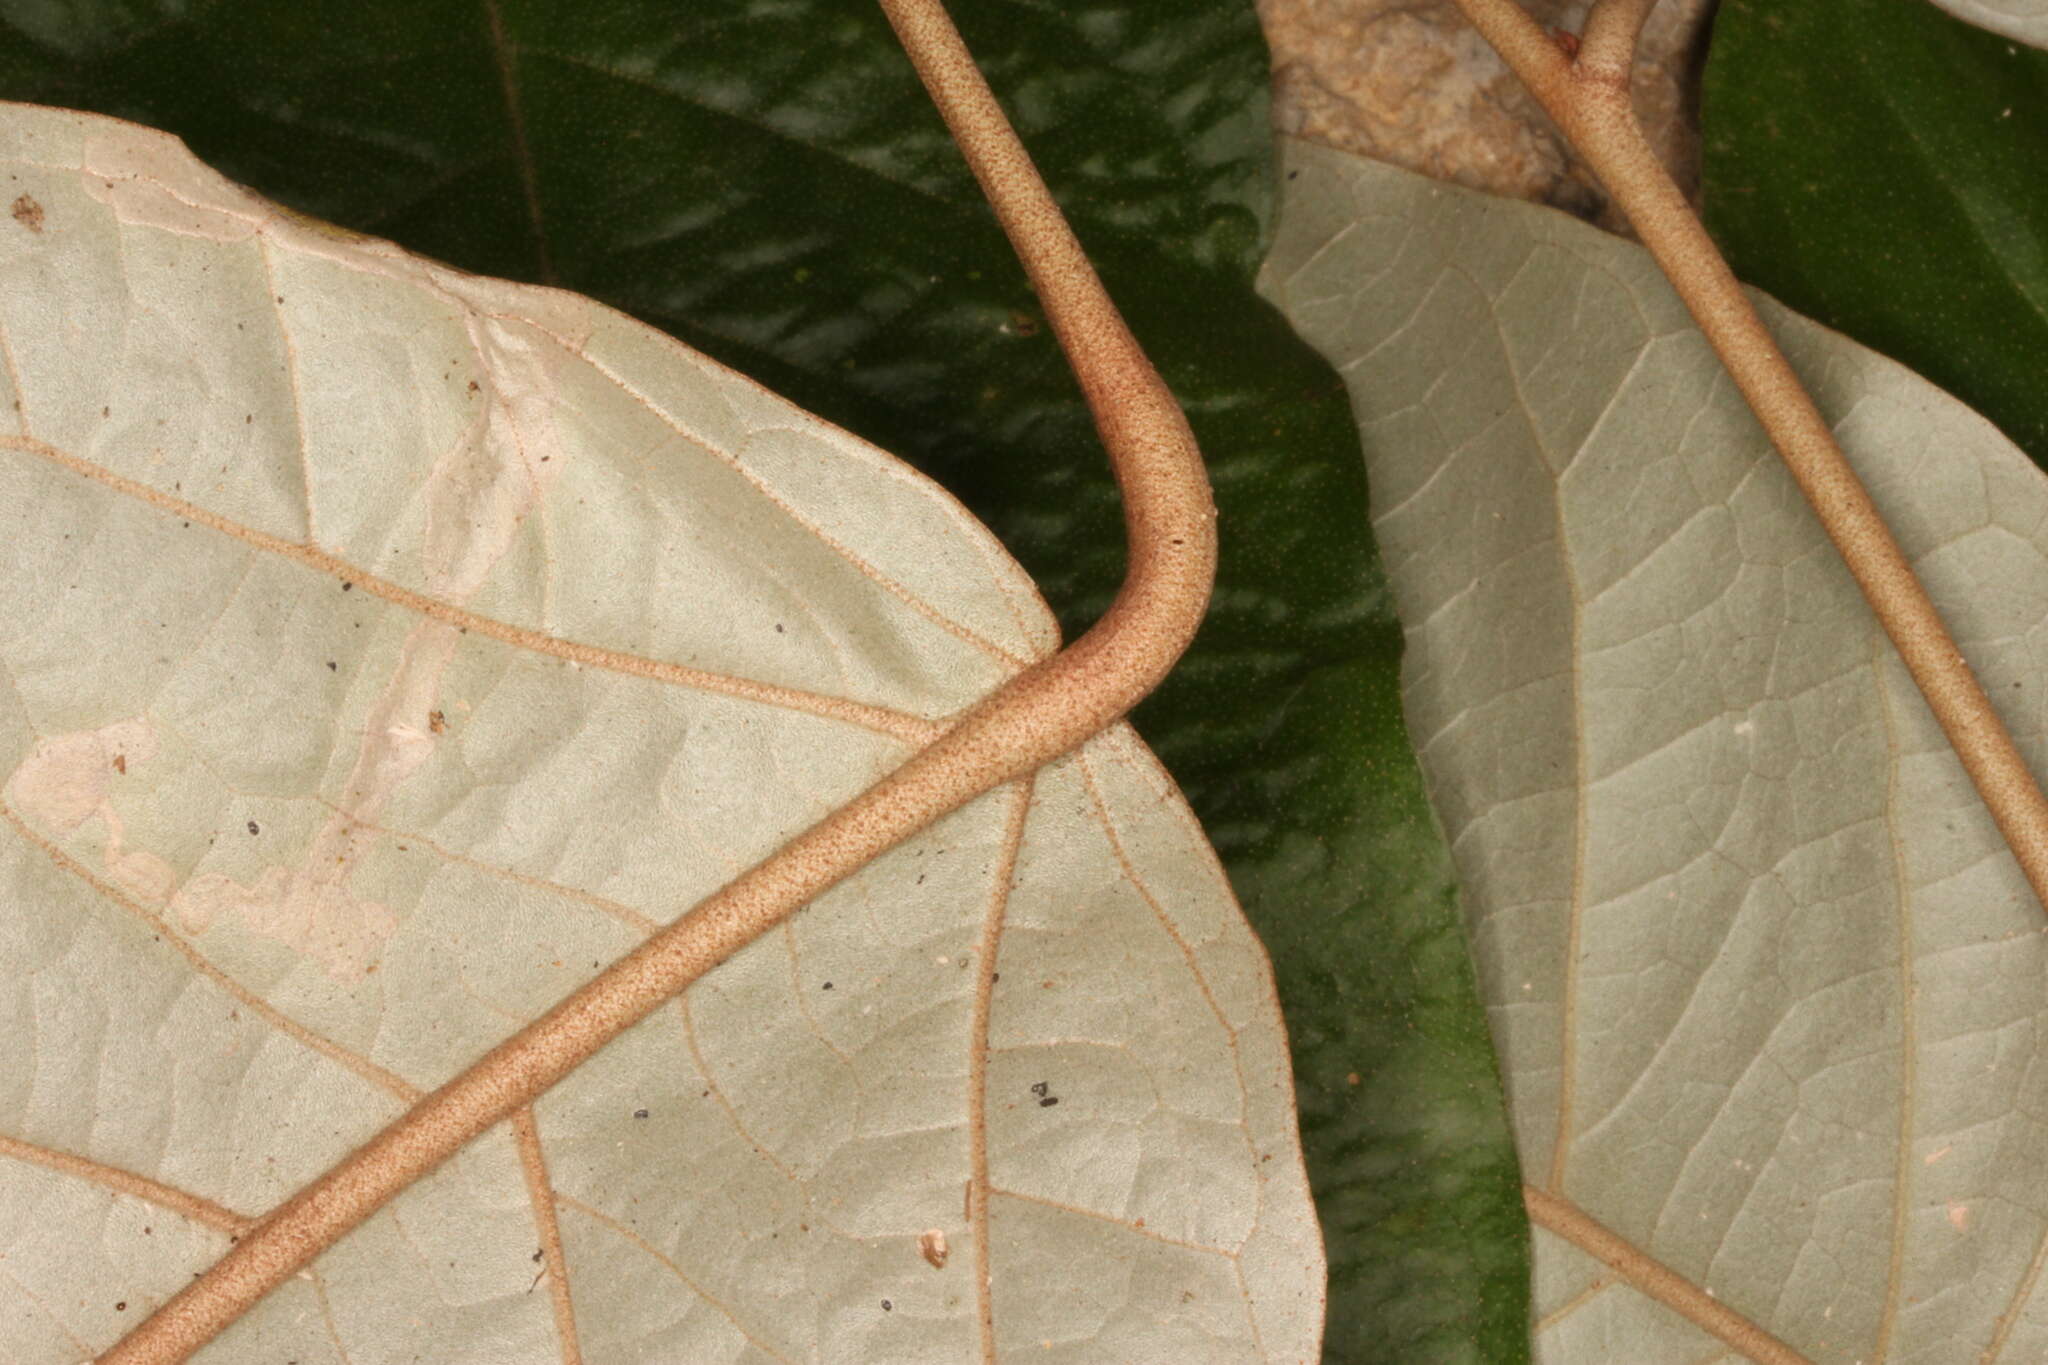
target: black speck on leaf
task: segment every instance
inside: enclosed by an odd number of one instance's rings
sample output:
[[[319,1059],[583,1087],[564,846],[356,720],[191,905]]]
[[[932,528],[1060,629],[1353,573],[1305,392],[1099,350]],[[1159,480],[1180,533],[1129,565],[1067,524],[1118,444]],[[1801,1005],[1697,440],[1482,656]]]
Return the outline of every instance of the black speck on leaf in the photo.
[[[632,1116],[636,1119],[641,1120],[647,1119],[650,1115],[650,1110],[643,1108],[634,1111]]]
[[[260,834],[259,824],[252,820],[247,823],[248,832],[252,837]]]

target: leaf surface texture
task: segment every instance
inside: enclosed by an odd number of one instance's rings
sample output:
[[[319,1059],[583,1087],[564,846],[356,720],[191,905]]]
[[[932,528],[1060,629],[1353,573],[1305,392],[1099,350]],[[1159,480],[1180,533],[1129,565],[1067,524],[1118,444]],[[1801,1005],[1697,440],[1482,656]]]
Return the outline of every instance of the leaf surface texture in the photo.
[[[305,0],[297,6],[201,7],[142,0],[125,9],[0,15],[0,95],[115,114],[179,133],[211,165],[280,202],[480,273],[563,284],[646,320],[915,465],[957,495],[1022,561],[1071,639],[1107,607],[1125,569],[1121,505],[1079,393],[1015,259],[873,0],[719,0],[479,7],[447,0]],[[1186,409],[1209,465],[1222,522],[1218,587],[1202,631],[1180,666],[1131,718],[1195,808],[1275,966],[1295,1066],[1296,1102],[1330,1263],[1328,1360],[1509,1363],[1526,1347],[1527,1231],[1495,1068],[1455,907],[1450,864],[1399,715],[1400,630],[1365,522],[1365,470],[1338,376],[1251,289],[1269,232],[1273,191],[1268,58],[1254,10],[1240,0],[1139,0],[1112,7],[956,5],[954,16],[1124,315]]]
[[[576,296],[473,277],[281,212],[197,165],[168,137],[91,116],[12,110],[0,155],[19,208],[0,234],[5,586],[5,919],[10,1062],[0,1086],[10,1361],[69,1360],[103,1347],[257,1216],[600,966],[887,770],[961,708],[1057,644],[1050,616],[1024,574],[949,496],[892,459],[640,325]],[[1306,1359],[1320,1329],[1321,1253],[1295,1138],[1286,1051],[1269,969],[1171,780],[1121,726],[1023,786],[992,793],[821,898],[400,1199],[236,1326],[209,1359],[555,1361],[752,1360],[974,1358],[986,1313],[997,1348],[1047,1358]],[[990,1191],[985,1219],[966,1198],[982,1162]]]
[[[1957,22],[1927,5],[1845,0],[1736,0],[1717,14],[1703,94],[1705,220],[1740,277],[1805,313],[1916,369],[1991,419],[2040,464],[2048,461],[2048,239],[2048,185],[2038,169],[2048,162],[2048,53]]]
[[[2048,0],[1932,0],[1935,4],[1959,18],[1992,31],[2038,47],[2048,47]]]
[[[1379,538],[1409,638],[1403,700],[1457,864],[1526,1181],[1563,1198],[1817,1361],[2035,1360],[2048,1348],[2043,1261],[2042,913],[1846,570],[1666,284],[1643,251],[1553,212],[1470,194],[1300,142],[1287,149],[1288,192],[1265,287],[1347,376],[1366,448]],[[1765,310],[2027,754],[2040,765],[2048,633],[2048,496],[2038,471],[1986,422],[1897,365],[1766,302]],[[1538,1359],[1683,1363],[1716,1357],[1717,1343],[1547,1231],[1535,1239]]]

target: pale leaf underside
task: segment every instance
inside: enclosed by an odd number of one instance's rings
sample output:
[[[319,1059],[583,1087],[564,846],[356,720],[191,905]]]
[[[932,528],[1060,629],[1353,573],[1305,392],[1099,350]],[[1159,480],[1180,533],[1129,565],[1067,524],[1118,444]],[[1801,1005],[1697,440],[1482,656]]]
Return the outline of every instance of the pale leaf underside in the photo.
[[[2048,0],[1932,0],[1936,5],[1961,19],[2037,47],[2048,47]]]
[[[1847,572],[1670,290],[1642,250],[1553,212],[1473,195],[1300,142],[1288,148],[1287,204],[1265,288],[1347,377],[1367,451],[1377,533],[1409,637],[1403,684],[1410,727],[1453,848],[1527,1182],[1563,1200],[1815,1360],[1941,1362],[2048,1358],[2048,1036],[2048,971],[2040,909]],[[2043,766],[2048,679],[2048,487],[1992,427],[1912,374],[1768,304],[1765,311],[2036,770]],[[1555,1235],[1536,1236],[1539,1359],[1653,1365],[1723,1358],[1726,1348]]]
[[[951,498],[905,467],[642,326],[576,296],[473,278],[287,215],[206,172],[172,139],[105,119],[13,107],[0,131],[0,534],[0,954],[7,1058],[0,1084],[0,1358],[67,1362],[103,1348],[225,1248],[229,1237],[618,954],[902,760],[960,710],[1057,644],[1050,616],[1022,571]],[[322,1361],[961,1361],[993,1345],[1050,1361],[1307,1359],[1320,1328],[1322,1258],[1296,1142],[1286,1048],[1268,968],[1178,792],[1122,726],[1024,784],[990,793],[832,891],[395,1202],[232,1329],[203,1359]]]

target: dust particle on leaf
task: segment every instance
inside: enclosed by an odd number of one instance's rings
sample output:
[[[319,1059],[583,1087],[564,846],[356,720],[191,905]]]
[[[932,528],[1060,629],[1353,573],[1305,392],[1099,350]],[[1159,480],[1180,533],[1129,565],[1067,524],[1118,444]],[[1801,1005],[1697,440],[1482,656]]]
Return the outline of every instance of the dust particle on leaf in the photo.
[[[258,823],[252,820],[247,823],[248,833],[252,836],[259,835],[260,831]]]

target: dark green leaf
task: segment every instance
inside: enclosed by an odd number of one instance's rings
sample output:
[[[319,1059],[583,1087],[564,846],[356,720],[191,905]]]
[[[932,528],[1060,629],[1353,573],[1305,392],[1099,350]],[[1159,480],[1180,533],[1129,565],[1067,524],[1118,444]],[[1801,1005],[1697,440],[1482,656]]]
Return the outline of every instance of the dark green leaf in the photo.
[[[1101,612],[1123,572],[1120,510],[1088,418],[1025,281],[876,8],[859,0],[763,0],[750,4],[407,4],[298,5],[102,6],[47,23],[18,8],[0,43],[0,95],[100,110],[177,131],[214,165],[286,203],[482,272],[560,283],[633,312],[916,463],[962,496],[1031,570],[1071,633]],[[1136,721],[1190,795],[1273,957],[1292,1036],[1303,1136],[1333,1262],[1328,1360],[1507,1362],[1527,1357],[1526,1232],[1491,1052],[1456,918],[1449,867],[1400,722],[1396,677],[1400,639],[1370,542],[1356,432],[1338,380],[1251,291],[1271,202],[1265,54],[1250,5],[1159,0],[1095,7],[983,0],[959,6],[962,27],[1139,336],[1189,410],[1218,486],[1225,554],[1215,609],[1192,654]]]
[[[1925,374],[1997,424],[2039,464],[2048,465],[2048,136],[2048,54],[1956,21],[1929,5],[1888,0],[1726,0],[1716,18],[1704,96],[1706,222],[1743,280]]]

